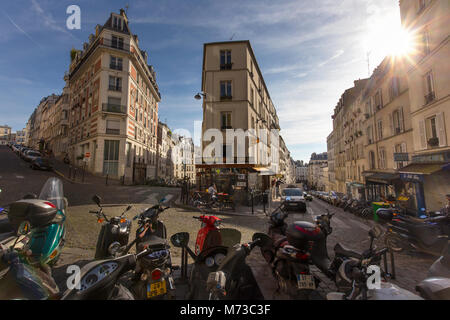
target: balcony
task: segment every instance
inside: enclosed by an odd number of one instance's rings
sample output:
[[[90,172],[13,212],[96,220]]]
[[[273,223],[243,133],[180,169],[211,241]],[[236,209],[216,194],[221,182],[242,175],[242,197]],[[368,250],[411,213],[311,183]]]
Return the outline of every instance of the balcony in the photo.
[[[226,96],[221,96],[220,99],[221,101],[232,100],[232,96],[230,95],[224,95]]]
[[[111,91],[115,91],[120,92],[122,91],[122,87],[120,86],[109,85],[109,88],[107,88]]]
[[[130,52],[130,45],[128,44],[123,43],[123,41],[117,41],[119,40],[114,41],[111,39],[103,38],[100,40],[100,44],[107,47],[116,49],[128,52]]]
[[[103,103],[102,106],[102,111],[105,112],[116,113],[125,114],[127,113],[127,109],[126,106],[122,105],[111,104],[107,103]]]
[[[426,105],[434,101],[436,97],[435,98],[435,94],[433,90],[432,92],[431,92],[426,95],[425,96],[425,103]]]
[[[220,70],[231,70],[232,68],[232,63],[224,63],[226,64],[221,64],[220,66]]]

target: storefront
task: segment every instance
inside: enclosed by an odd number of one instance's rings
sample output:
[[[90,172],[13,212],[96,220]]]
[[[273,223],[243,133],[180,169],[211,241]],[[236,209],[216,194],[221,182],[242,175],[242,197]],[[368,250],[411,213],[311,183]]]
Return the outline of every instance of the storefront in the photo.
[[[365,187],[363,184],[355,182],[345,184],[347,185],[347,195],[350,195],[352,199],[362,200],[366,200]]]
[[[450,189],[450,163],[430,163],[426,164],[422,163],[414,163],[405,167],[400,170],[400,177],[404,184],[402,191],[402,195],[412,198],[411,205],[417,214],[422,214],[424,210],[431,211],[439,211],[445,204],[445,195],[449,193]]]
[[[401,183],[400,179],[399,174],[376,172],[378,173],[373,173],[365,177],[366,182],[366,186],[365,195],[367,200],[373,202],[384,201],[382,200],[388,199],[388,200],[396,198],[396,192],[399,188]]]

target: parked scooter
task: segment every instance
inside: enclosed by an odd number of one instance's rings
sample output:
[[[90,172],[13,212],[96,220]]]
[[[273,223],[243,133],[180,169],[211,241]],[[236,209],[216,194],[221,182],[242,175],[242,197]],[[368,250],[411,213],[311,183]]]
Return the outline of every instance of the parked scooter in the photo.
[[[284,208],[285,203],[282,203],[278,208],[274,210],[270,216],[268,234],[272,241],[270,242],[265,241],[265,245],[261,247],[261,253],[272,269],[273,275],[277,282],[279,290],[284,293],[295,299],[310,299],[312,294],[318,286],[320,280],[311,274],[309,266],[311,262],[311,252],[316,242],[324,238],[325,236],[320,227],[312,223],[303,221],[297,221],[288,226],[285,221],[289,214]]]
[[[104,214],[102,205],[101,204],[101,199],[99,196],[95,195],[92,200],[98,205],[99,209],[98,211],[89,210],[89,212],[96,215],[98,223],[103,223],[97,241],[95,255],[95,259],[104,259],[111,257],[110,246],[117,241],[121,246],[126,246],[129,240],[129,236],[131,229],[131,221],[123,216],[133,207],[130,204],[121,215],[114,217],[110,219]]]
[[[222,241],[219,229],[221,223],[221,219],[215,216],[211,215],[210,216],[206,215],[200,216],[193,216],[193,218],[199,220],[201,223],[201,227],[197,235],[195,249],[195,254],[197,255],[205,249],[216,246],[222,244]]]
[[[423,298],[427,300],[450,300],[450,241],[447,241],[447,243],[443,250],[442,255],[434,262],[430,268],[428,273],[427,278],[422,281],[416,286],[416,290],[420,295]]]
[[[240,243],[241,239],[241,234],[238,230],[230,228],[222,228],[208,233],[204,242],[206,246],[204,245],[198,254],[194,253],[188,246],[189,240],[189,233],[183,232],[175,234],[171,237],[171,241],[174,246],[184,248],[194,261],[194,263],[191,268],[188,285],[188,291],[185,298],[188,300],[204,300],[209,298],[209,292],[206,287],[207,277],[210,272],[215,272],[223,260],[224,260],[232,246]]]
[[[247,256],[251,253],[252,249],[256,246],[264,247],[269,245],[273,241],[268,235],[261,233],[255,233],[252,238],[252,242],[245,244],[239,244],[233,247],[225,258],[220,264],[216,272],[212,272],[208,275],[207,286],[210,300],[260,300],[264,299],[262,294],[250,268],[245,261]]]
[[[369,231],[370,241],[370,248],[361,254],[354,252],[340,252],[335,250],[338,259],[335,258],[331,267],[335,274],[335,282],[338,288],[338,292],[332,292],[327,294],[327,300],[422,300],[422,298],[385,280],[390,279],[390,275],[380,268],[381,273],[380,276],[386,281],[379,281],[380,288],[370,288],[368,285],[372,274],[370,266],[379,266],[382,258],[388,250],[388,248],[377,249],[373,247],[373,241],[382,234],[380,229],[376,227]]]
[[[54,177],[48,179],[41,191],[38,200],[28,196],[24,199],[15,202],[10,205],[8,216],[9,221],[15,230],[25,219],[31,223],[31,233],[24,249],[32,253],[23,258],[27,263],[44,268],[49,275],[51,272],[51,266],[55,265],[60,255],[65,242],[66,229],[65,222],[66,218],[65,211],[68,205],[67,200],[64,196],[62,180]]]
[[[394,252],[400,252],[406,249],[413,249],[434,255],[439,256],[444,248],[447,244],[447,239],[450,235],[450,220],[448,217],[439,215],[431,217],[423,217],[419,218],[403,215],[396,215],[387,226],[387,234],[385,238],[386,245]]]
[[[14,242],[8,247],[4,245],[0,245],[0,300],[16,300],[20,299],[35,300],[43,300],[57,297],[59,290],[55,282],[52,277],[38,267],[36,267],[24,262],[23,256],[26,256],[30,254],[29,250],[18,249],[16,245],[21,237],[27,237],[30,232],[31,226],[28,221],[23,221],[18,228]]]

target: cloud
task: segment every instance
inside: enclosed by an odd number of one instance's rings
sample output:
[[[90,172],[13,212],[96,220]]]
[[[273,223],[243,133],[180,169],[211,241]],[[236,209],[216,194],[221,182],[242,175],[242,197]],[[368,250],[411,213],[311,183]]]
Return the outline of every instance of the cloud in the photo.
[[[344,50],[340,49],[342,50],[338,50],[335,55],[334,55],[330,58],[318,64],[319,67],[322,67],[332,61],[336,59],[342,55],[344,54]]]

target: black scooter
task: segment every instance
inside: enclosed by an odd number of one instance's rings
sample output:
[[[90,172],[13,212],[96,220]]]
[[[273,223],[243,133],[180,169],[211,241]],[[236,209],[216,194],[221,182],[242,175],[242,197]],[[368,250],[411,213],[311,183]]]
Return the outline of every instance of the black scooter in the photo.
[[[385,239],[386,246],[395,252],[400,252],[406,249],[413,249],[434,255],[439,256],[447,243],[447,237],[450,236],[450,218],[446,216],[439,216],[429,217],[425,219],[402,215],[395,215],[387,225],[387,233]]]
[[[288,226],[285,221],[288,216],[288,212],[284,209],[285,203],[282,203],[278,208],[274,210],[270,216],[268,234],[271,241],[265,241],[264,246],[261,246],[261,254],[269,264],[272,270],[273,275],[277,282],[279,291],[286,294],[295,299],[305,300],[315,298],[312,294],[319,285],[320,280],[312,275],[309,267],[311,263],[312,249],[317,241],[319,241],[325,237],[324,233],[318,225],[309,222],[301,221],[297,221]]]
[[[254,278],[251,270],[245,261],[247,257],[255,246],[259,246],[263,247],[269,245],[273,241],[270,237],[262,233],[255,233],[252,238],[252,242],[245,244],[238,244],[231,249],[226,257],[221,263],[217,271],[209,274],[207,282],[207,288],[210,300],[260,300],[264,299],[262,294]]]
[[[95,259],[103,259],[111,257],[113,248],[110,246],[117,241],[122,246],[126,246],[129,240],[129,236],[131,229],[131,221],[123,216],[133,207],[131,205],[127,207],[125,211],[119,216],[114,217],[110,219],[104,214],[102,205],[101,204],[101,199],[99,196],[95,195],[92,200],[98,205],[99,209],[98,211],[91,210],[88,212],[95,214],[99,223],[103,223],[97,241],[95,255]]]

